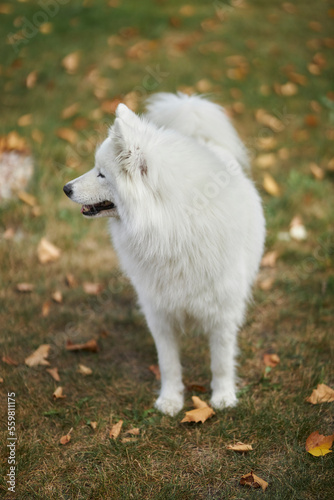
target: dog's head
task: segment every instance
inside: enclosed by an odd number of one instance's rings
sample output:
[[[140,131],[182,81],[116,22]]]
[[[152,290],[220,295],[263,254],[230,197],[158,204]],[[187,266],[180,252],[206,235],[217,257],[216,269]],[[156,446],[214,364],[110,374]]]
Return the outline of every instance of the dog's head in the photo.
[[[81,211],[84,216],[92,218],[101,217],[119,217],[126,197],[127,207],[131,201],[131,197],[142,198],[149,187],[150,181],[154,180],[154,174],[148,172],[148,165],[150,161],[150,149],[158,132],[157,128],[152,124],[147,122],[144,118],[140,118],[123,104],[119,104],[116,113],[116,118],[114,125],[110,128],[108,138],[98,147],[95,157],[95,165],[92,170],[66,184],[63,189],[66,195],[73,201],[82,205]]]

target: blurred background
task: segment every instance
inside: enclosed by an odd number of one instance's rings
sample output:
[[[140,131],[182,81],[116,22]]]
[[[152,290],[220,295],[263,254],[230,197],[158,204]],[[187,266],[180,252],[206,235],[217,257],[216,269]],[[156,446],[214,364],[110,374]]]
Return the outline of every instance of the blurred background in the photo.
[[[334,281],[333,267],[334,93],[333,83],[334,7],[331,1],[231,0],[194,1],[183,4],[175,0],[14,0],[0,3],[1,56],[0,61],[0,302],[0,391],[15,390],[20,394],[21,468],[21,492],[40,490],[43,498],[110,498],[131,498],[129,494],[151,499],[144,475],[151,477],[153,498],[182,498],[196,490],[199,498],[219,498],[220,487],[221,436],[237,438],[262,438],[265,443],[249,460],[250,465],[281,478],[288,469],[293,490],[326,493],[325,472],[314,462],[300,464],[298,457],[300,442],[320,421],[326,433],[330,410],[304,410],[304,398],[317,383],[334,381],[331,365]],[[222,426],[219,420],[202,435],[205,452],[198,456],[195,435],[178,429],[152,410],[153,390],[159,387],[148,367],[156,363],[154,345],[136,305],[135,293],[120,271],[110,243],[105,220],[87,221],[80,215],[80,207],[70,202],[61,191],[64,184],[93,167],[95,146],[104,139],[120,101],[139,113],[144,110],[146,97],[160,91],[200,93],[223,105],[249,150],[253,176],[263,200],[267,223],[267,246],[248,319],[240,337],[241,409],[232,410]],[[112,449],[103,441],[111,413],[147,430],[136,456],[144,471],[132,484],[125,449]],[[199,336],[195,347],[183,344],[186,379],[209,389],[209,360],[205,342]],[[51,398],[56,383],[41,365],[30,369],[24,361],[41,344],[50,345],[49,362],[58,369],[68,398],[56,402]],[[83,457],[84,466],[73,462],[75,453],[67,450],[60,465],[58,438],[72,427],[77,430],[76,449],[79,456],[89,442],[93,460]],[[67,351],[67,341],[83,343],[92,339],[98,343],[99,353]],[[269,352],[279,354],[282,364],[263,373],[262,355]],[[242,459],[224,463],[226,480],[243,471]],[[143,457],[161,448],[162,441],[166,455],[157,461],[153,472]],[[98,460],[102,477],[121,467],[123,475],[117,484],[108,479],[98,480],[95,465]],[[78,362],[91,366],[93,377],[77,376]],[[273,488],[272,498],[286,498],[283,480]],[[99,422],[98,435],[90,435],[86,424],[91,418]],[[234,483],[229,484],[224,494],[237,495]],[[280,444],[282,432],[291,445],[288,450]],[[64,476],[70,481],[64,485],[59,478]],[[90,477],[83,493],[84,477]],[[176,462],[182,454],[185,463]]]

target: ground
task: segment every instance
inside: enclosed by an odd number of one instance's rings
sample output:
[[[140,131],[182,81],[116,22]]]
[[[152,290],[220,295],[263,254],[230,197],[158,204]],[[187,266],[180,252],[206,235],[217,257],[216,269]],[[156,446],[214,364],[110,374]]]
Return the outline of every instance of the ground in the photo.
[[[333,25],[334,8],[330,1],[294,2],[246,0],[207,2],[147,1],[56,1],[52,2],[1,2],[1,93],[3,100],[0,136],[6,137],[15,129],[33,157],[35,172],[26,190],[34,198],[0,202],[1,316],[0,361],[1,465],[0,489],[2,498],[47,499],[251,499],[263,494],[271,499],[328,499],[333,497],[333,454],[316,458],[305,451],[305,440],[314,430],[326,435],[333,434],[333,403],[311,405],[305,401],[319,382],[334,387],[333,359],[334,281],[333,267],[334,160]],[[118,101],[124,101],[136,111],[142,111],[144,98],[154,91],[204,92],[226,108],[251,154],[253,175],[263,200],[267,224],[266,252],[273,252],[262,267],[239,343],[239,406],[218,413],[203,424],[180,424],[184,412],[173,418],[163,416],[152,407],[159,385],[149,367],[157,363],[154,344],[139,310],[130,284],[119,270],[104,220],[86,221],[61,191],[64,184],[93,166],[95,145],[103,139]],[[184,378],[188,387],[185,410],[190,410],[192,394],[209,401],[210,370],[206,339],[197,331],[195,337],[185,335],[182,340]],[[7,394],[12,391],[16,396],[16,493],[8,492]],[[43,365],[29,367],[23,361],[42,344],[50,344],[49,366],[59,368],[60,382],[54,381]],[[62,251],[58,259],[42,265],[36,250],[43,236]],[[239,485],[241,476],[252,471],[270,484],[264,493]],[[66,341],[80,343],[95,339],[100,351],[67,351]],[[238,441],[252,444],[253,452],[238,454],[225,448]],[[263,354],[276,353],[281,361],[275,368],[265,367]],[[116,439],[109,438],[111,427],[120,420],[124,421],[121,435]],[[125,431],[139,427],[139,435],[124,443]],[[86,293],[84,283],[100,283],[95,295]],[[67,398],[54,400],[52,393],[59,384]],[[79,363],[91,368],[93,374],[85,376],[78,372]],[[34,285],[31,292],[18,292],[19,283]],[[63,446],[58,441],[72,429],[70,442]],[[61,302],[51,299],[55,291],[61,292]],[[297,235],[290,227],[294,218]],[[95,431],[89,422],[98,422]]]

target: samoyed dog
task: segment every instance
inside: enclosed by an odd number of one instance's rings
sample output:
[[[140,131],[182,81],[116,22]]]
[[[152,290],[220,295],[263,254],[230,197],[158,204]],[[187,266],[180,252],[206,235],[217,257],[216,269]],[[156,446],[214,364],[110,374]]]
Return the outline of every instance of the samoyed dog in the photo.
[[[236,404],[236,372],[237,333],[243,321],[252,286],[258,270],[265,240],[265,224],[260,198],[247,174],[248,162],[246,151],[223,109],[202,97],[179,94],[159,93],[149,99],[146,114],[139,117],[123,104],[118,105],[115,121],[103,143],[97,149],[94,169],[65,185],[63,190],[71,200],[82,205],[81,213],[87,218],[108,217],[114,246],[118,254],[121,266],[135,287],[141,307],[156,345],[161,375],[161,392],[154,405],[165,414],[174,415],[182,409],[184,401],[182,375],[178,344],[186,318],[194,319],[208,337],[211,352],[212,388],[211,404],[219,410]]]

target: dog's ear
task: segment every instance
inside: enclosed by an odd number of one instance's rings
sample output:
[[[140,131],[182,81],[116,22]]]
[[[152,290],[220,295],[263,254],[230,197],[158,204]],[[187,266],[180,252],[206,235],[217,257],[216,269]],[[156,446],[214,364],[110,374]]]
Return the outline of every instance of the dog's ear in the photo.
[[[138,171],[143,175],[147,175],[147,166],[143,152],[139,144],[140,136],[140,131],[143,125],[141,119],[124,104],[119,104],[116,111],[116,119],[113,126],[110,131],[116,158],[122,168],[130,174]]]

